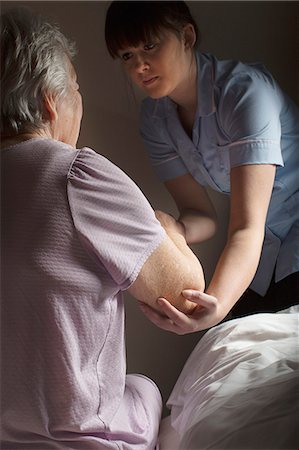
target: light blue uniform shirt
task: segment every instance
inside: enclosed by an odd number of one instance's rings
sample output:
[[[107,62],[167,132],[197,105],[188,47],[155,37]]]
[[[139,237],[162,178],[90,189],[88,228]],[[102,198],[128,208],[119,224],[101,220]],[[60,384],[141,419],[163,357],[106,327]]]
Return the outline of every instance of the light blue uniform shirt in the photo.
[[[258,269],[250,288],[262,295],[266,294],[275,268],[275,280],[278,281],[299,269],[299,109],[281,90],[271,75],[261,64],[245,64],[234,61],[220,61],[210,54],[196,54],[198,70],[198,106],[191,139],[186,133],[179,120],[176,105],[168,96],[155,100],[147,97],[143,102],[141,113],[141,133],[156,173],[162,181],[172,179],[189,172],[199,184],[210,187],[225,194],[230,194],[230,171],[232,167],[248,164],[273,164],[277,166],[275,182],[267,217],[264,244]]]

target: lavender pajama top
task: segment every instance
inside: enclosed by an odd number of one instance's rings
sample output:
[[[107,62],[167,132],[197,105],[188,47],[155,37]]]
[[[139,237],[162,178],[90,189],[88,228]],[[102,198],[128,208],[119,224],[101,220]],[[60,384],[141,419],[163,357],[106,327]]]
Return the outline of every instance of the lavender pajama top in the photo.
[[[126,374],[123,291],[133,283],[147,258],[159,245],[166,235],[149,204],[137,186],[115,165],[89,148],[77,150],[58,141],[36,138],[2,150],[2,321],[1,325],[2,359],[2,449],[27,450],[67,449],[94,450],[106,449],[127,450],[150,450],[155,448],[161,412],[161,396],[155,384],[146,377]]]

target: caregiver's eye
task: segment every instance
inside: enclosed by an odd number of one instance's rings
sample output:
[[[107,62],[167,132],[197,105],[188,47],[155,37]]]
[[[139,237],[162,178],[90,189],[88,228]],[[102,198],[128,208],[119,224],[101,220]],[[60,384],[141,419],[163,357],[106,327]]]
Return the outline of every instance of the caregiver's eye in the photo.
[[[152,50],[156,48],[158,44],[156,43],[148,43],[144,45],[144,50],[148,51]]]
[[[121,59],[124,61],[128,61],[132,56],[132,52],[127,52],[121,55]]]

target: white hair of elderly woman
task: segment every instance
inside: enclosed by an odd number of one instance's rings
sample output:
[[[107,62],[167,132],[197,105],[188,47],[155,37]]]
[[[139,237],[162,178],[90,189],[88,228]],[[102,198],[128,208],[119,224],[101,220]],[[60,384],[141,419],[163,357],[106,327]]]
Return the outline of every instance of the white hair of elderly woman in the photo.
[[[15,8],[1,14],[1,137],[13,136],[18,134],[31,132],[45,127],[47,121],[43,104],[44,95],[49,94],[57,99],[66,95],[69,81],[69,66],[68,61],[73,59],[76,52],[74,43],[70,41],[62,34],[57,25],[51,23],[26,8]]]

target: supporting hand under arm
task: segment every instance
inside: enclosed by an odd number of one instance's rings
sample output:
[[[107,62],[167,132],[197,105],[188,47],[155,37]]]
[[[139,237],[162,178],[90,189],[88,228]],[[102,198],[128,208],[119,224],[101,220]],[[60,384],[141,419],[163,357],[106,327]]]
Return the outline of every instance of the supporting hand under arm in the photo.
[[[204,330],[216,325],[223,320],[230,310],[226,308],[218,302],[217,298],[206,293],[195,290],[186,289],[181,294],[186,298],[197,304],[197,308],[190,314],[186,314],[182,313],[173,306],[164,298],[160,298],[156,301],[159,306],[160,314],[148,306],[140,303],[140,307],[148,319],[160,328],[180,335]]]

